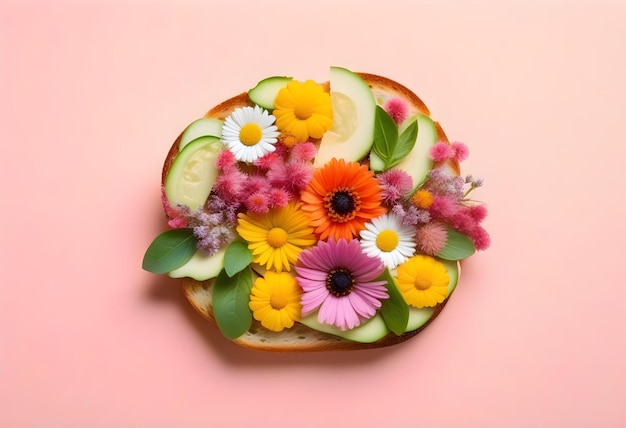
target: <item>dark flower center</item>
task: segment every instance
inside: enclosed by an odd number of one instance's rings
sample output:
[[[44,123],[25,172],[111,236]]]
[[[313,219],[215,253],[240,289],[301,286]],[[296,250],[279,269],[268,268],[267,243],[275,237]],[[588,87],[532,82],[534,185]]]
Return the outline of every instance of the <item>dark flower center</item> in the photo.
[[[328,216],[332,221],[340,223],[346,222],[352,220],[356,215],[360,208],[361,203],[359,195],[350,188],[345,187],[341,187],[335,189],[327,194],[324,199],[325,203],[324,204]]]
[[[330,271],[326,280],[326,287],[330,293],[337,297],[347,296],[354,288],[355,282],[355,278],[349,270],[344,268],[335,268]]]
[[[332,198],[331,202],[331,206],[335,212],[341,215],[344,215],[354,210],[355,206],[354,200],[349,192],[345,191],[341,191],[335,193]]]

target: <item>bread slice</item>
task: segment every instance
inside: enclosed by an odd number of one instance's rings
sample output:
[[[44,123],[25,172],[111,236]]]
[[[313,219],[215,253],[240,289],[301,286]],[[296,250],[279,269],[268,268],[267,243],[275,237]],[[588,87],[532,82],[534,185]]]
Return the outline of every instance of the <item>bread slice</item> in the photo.
[[[448,298],[435,307],[434,313],[427,323],[416,330],[398,336],[392,333],[373,343],[357,343],[311,329],[299,323],[279,333],[268,331],[255,320],[248,332],[233,341],[240,346],[256,350],[278,352],[305,352],[351,350],[387,347],[403,342],[415,336],[432,322],[444,307]],[[430,116],[429,110],[419,97],[406,87],[388,78],[372,74],[357,73],[371,88],[378,103],[383,104],[385,100],[391,97],[400,97],[409,104],[409,117],[417,113]],[[214,279],[199,281],[189,278],[182,278],[183,293],[196,311],[213,324],[212,291]],[[247,93],[241,93],[214,107],[206,113],[205,117],[223,120],[237,108],[252,104]],[[173,144],[165,161],[162,173],[162,184],[163,184],[174,159],[178,153],[178,147],[182,133]],[[454,160],[447,160],[447,165],[455,174],[460,175],[459,163]],[[449,141],[440,125],[435,121],[439,141]],[[323,85],[329,90],[329,82]]]

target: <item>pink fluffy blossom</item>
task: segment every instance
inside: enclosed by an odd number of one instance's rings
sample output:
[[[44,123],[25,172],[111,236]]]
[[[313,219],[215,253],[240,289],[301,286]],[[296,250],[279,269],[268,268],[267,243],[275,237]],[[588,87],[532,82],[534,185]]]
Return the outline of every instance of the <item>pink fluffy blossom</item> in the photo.
[[[433,256],[437,254],[445,247],[448,238],[448,234],[446,226],[439,222],[431,222],[417,228],[416,237],[417,247],[425,254]]]
[[[245,200],[244,204],[249,211],[257,213],[267,213],[269,210],[270,198],[266,193],[260,192],[256,192],[249,195]]]
[[[396,97],[392,97],[387,100],[384,104],[383,108],[395,122],[398,125],[405,121],[408,115],[409,108],[407,103],[403,99]]]
[[[412,189],[413,185],[413,180],[407,173],[399,169],[391,169],[378,175],[377,179],[382,188],[382,194],[384,202],[390,205],[392,204],[400,198],[407,196]]]
[[[317,151],[314,144],[310,142],[300,143],[295,145],[292,149],[291,154],[291,159],[295,161],[311,161],[316,155]]]
[[[455,160],[461,162],[467,159],[469,155],[469,150],[467,146],[463,143],[461,142],[452,142],[451,146],[454,152],[453,156]]]
[[[233,153],[229,150],[222,150],[219,154],[216,161],[216,165],[220,170],[225,171],[229,171],[233,169],[236,165],[236,159]]]
[[[430,149],[429,154],[432,160],[437,161],[435,162],[444,161],[453,158],[455,155],[455,151],[451,145],[444,141],[441,141],[437,143]]]

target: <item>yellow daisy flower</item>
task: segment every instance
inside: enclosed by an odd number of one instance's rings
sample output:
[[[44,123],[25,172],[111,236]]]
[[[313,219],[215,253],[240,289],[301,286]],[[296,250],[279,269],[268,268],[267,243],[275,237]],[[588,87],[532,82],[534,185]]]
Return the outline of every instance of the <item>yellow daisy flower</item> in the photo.
[[[294,321],[299,321],[301,313],[301,290],[297,283],[296,279],[290,274],[285,272],[275,273],[277,272],[267,271],[265,277],[261,277],[256,280],[252,289],[249,305],[255,319],[261,322],[264,327],[272,331],[281,331],[285,328],[290,328],[294,325]]]
[[[397,268],[397,284],[407,303],[412,306],[419,308],[428,307],[432,307],[446,299],[450,279],[444,265],[431,256],[421,255],[415,255]]]
[[[276,118],[276,125],[279,130],[292,135],[300,142],[308,141],[309,137],[316,138],[321,138],[326,131],[332,127],[333,112],[330,95],[326,92],[322,86],[310,80],[304,82],[292,81],[280,90],[275,101],[275,108],[272,113]]]
[[[291,270],[291,266],[296,262],[299,255],[302,250],[315,244],[316,240],[312,227],[308,225],[309,221],[307,216],[300,208],[300,203],[292,202],[285,206],[271,209],[268,213],[262,214],[251,212],[238,214],[237,233],[248,242],[248,247],[252,252],[254,262],[265,266],[268,270],[273,269],[278,272]]]

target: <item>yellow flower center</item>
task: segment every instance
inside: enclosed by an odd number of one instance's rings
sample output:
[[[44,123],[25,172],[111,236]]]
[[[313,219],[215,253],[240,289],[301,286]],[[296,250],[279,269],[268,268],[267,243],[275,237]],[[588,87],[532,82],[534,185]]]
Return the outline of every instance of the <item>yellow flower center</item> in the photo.
[[[311,100],[307,99],[303,99],[298,102],[294,107],[294,113],[297,119],[301,120],[305,120],[312,116],[314,104]]]
[[[391,230],[385,230],[380,232],[376,238],[376,244],[378,248],[382,251],[387,252],[393,251],[397,246],[399,242],[399,236],[395,231]]]
[[[239,135],[240,140],[244,145],[248,146],[252,146],[256,144],[261,140],[262,136],[262,130],[257,124],[253,123],[248,123],[241,128]]]
[[[279,310],[283,308],[287,305],[288,301],[288,297],[287,293],[277,292],[275,292],[271,295],[270,300],[270,304],[274,309]]]
[[[275,248],[279,248],[286,244],[288,239],[288,235],[286,231],[279,227],[273,227],[268,233],[267,237],[267,241],[269,245]]]

